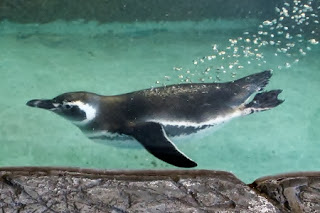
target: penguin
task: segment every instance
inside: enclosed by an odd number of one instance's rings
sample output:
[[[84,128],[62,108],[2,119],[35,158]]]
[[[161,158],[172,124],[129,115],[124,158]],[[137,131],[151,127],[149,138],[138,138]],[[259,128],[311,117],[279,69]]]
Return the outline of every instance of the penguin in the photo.
[[[28,106],[49,110],[65,118],[74,124],[86,135],[91,139],[135,139],[150,153],[159,159],[174,166],[188,168],[197,166],[197,164],[178,149],[169,138],[185,135],[190,135],[226,122],[234,118],[271,109],[281,104],[285,100],[279,100],[278,96],[283,90],[263,91],[272,75],[271,71],[267,70],[262,72],[250,75],[237,80],[224,83],[199,83],[179,84],[142,90],[114,96],[104,96],[88,92],[70,92],[62,94],[52,99],[38,99],[27,101]]]

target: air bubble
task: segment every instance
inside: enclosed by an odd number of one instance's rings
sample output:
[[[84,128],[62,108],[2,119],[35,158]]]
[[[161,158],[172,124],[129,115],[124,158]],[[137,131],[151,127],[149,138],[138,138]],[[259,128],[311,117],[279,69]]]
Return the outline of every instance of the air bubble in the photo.
[[[286,39],[292,39],[292,35],[291,37],[289,33],[286,33],[286,37],[285,35]]]
[[[182,67],[174,67],[172,68],[176,71],[181,71],[182,69]]]
[[[289,17],[288,10],[286,8],[282,7],[282,13],[285,17]]]
[[[306,55],[306,51],[305,53],[304,51],[301,47],[301,49],[299,49],[300,54],[304,56]]]
[[[292,48],[295,46],[295,43],[287,43],[286,46]]]
[[[209,56],[207,57],[209,61],[210,60],[215,59],[217,57],[214,55]]]
[[[237,40],[235,39],[229,39],[229,42],[232,44],[237,44]]]
[[[310,43],[315,45],[319,43],[320,42],[315,39],[311,39],[307,41],[311,42]]]
[[[263,25],[268,26],[272,25],[273,23],[271,21],[267,20],[263,22]]]
[[[218,51],[218,48],[217,50],[218,46],[219,45],[215,44],[212,46],[212,48],[214,51]]]

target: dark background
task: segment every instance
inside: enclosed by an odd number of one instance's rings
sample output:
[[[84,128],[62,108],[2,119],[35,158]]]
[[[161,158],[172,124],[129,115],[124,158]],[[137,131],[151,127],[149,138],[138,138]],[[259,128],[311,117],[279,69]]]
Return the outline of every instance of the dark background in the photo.
[[[274,17],[275,11],[274,9],[277,4],[281,4],[282,1],[276,0],[0,0],[0,21],[7,20],[20,23],[44,23],[59,20],[76,20],[80,19],[87,20],[95,20],[102,23],[109,22],[123,22],[146,21],[164,21],[195,20],[225,18],[239,18],[252,17],[265,19],[269,17]]]

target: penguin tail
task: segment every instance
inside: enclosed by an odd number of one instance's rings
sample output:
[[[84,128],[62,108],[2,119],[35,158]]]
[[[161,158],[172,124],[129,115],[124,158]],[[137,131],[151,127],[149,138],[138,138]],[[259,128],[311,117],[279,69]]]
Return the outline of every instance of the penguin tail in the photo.
[[[284,100],[282,100],[278,99],[278,95],[283,91],[281,90],[270,90],[272,91],[263,92],[256,94],[253,100],[247,104],[246,103],[245,108],[252,110],[250,111],[251,113],[255,112],[268,110],[277,106],[284,102]]]
[[[262,91],[269,82],[270,78],[272,77],[272,73],[271,70],[267,70],[262,72],[253,74],[237,80],[236,79],[235,83],[243,88],[245,87],[250,89],[247,90],[251,92],[252,93],[259,91]]]

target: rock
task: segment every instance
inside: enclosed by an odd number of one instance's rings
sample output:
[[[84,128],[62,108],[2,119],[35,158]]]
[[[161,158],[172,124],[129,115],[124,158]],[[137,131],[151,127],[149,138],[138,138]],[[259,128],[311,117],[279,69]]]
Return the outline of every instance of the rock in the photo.
[[[264,197],[258,194],[251,188],[239,180],[231,173],[219,171],[193,170],[143,171],[104,171],[83,169],[49,168],[0,168],[0,211],[5,212],[121,212],[229,212],[280,212],[280,210]]]
[[[313,212],[320,212],[320,172],[302,172],[298,173],[286,174],[261,178],[255,181],[251,186],[260,192],[264,194],[274,201],[280,209],[285,212],[292,212],[297,213],[304,212],[308,213]]]

